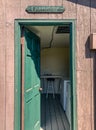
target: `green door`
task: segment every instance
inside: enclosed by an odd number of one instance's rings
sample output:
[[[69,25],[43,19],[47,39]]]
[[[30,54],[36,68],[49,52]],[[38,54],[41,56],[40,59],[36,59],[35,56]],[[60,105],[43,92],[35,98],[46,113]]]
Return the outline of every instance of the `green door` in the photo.
[[[26,29],[24,29],[24,40],[25,38],[24,43],[24,130],[40,130],[40,94],[39,90],[40,86],[40,41],[39,37],[30,31]]]

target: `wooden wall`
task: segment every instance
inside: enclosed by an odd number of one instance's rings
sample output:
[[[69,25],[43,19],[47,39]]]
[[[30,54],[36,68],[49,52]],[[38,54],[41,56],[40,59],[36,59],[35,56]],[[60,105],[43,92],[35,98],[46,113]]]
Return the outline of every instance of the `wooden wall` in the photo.
[[[78,130],[95,130],[96,128],[94,124],[94,117],[96,123],[96,118],[94,112],[95,111],[96,111],[95,99],[94,101],[96,91],[95,87],[96,83],[95,79],[96,73],[96,56],[95,51],[90,51],[89,46],[90,43],[89,40],[90,33],[96,32],[96,0],[82,0],[84,1],[78,0],[27,0],[0,0],[0,130],[14,130],[14,48],[14,19],[18,18],[22,18],[49,19],[76,19],[76,59],[77,83],[77,113]],[[26,9],[27,5],[50,5],[48,6],[63,5],[66,9],[66,11],[62,14],[27,14],[25,11],[25,7]]]

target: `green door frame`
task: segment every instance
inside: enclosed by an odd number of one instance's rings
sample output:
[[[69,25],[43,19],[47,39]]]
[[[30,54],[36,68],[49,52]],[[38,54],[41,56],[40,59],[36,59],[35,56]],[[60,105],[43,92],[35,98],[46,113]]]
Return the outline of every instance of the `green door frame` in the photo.
[[[71,64],[70,69],[71,91],[71,109],[72,107],[71,111],[72,115],[71,116],[71,130],[77,130],[77,107],[76,100],[77,102],[76,91],[76,59],[75,52],[76,42],[75,21],[74,19],[66,20],[62,19],[62,20],[53,19],[55,20],[47,20],[41,19],[43,20],[33,19],[16,19],[15,22],[15,33],[14,31],[15,37],[15,53],[14,55],[15,61],[14,65],[15,63],[14,69],[15,67],[15,72],[14,90],[14,130],[21,130],[20,121],[20,109],[21,103],[20,99],[21,91],[21,40],[20,42],[21,33],[20,35],[21,30],[21,26],[26,26],[30,25],[35,26],[43,26],[62,25],[69,24],[70,26],[70,66]]]

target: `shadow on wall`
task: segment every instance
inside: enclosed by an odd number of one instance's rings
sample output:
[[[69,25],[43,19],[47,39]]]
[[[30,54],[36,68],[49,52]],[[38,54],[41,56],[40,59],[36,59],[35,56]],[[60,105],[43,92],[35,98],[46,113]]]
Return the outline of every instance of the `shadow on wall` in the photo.
[[[87,39],[85,46],[85,54],[86,58],[92,58],[90,48],[90,35]]]
[[[74,3],[79,4],[85,6],[87,6],[92,8],[96,8],[96,0],[82,0],[84,1],[80,0],[66,0],[71,2]]]
[[[85,45],[85,54],[86,58],[90,58],[93,59],[93,92],[94,98],[93,96],[94,102],[93,106],[94,104],[94,130],[96,130],[96,113],[95,115],[96,111],[96,99],[95,101],[96,97],[96,50],[90,50],[90,37],[88,37],[88,38]]]

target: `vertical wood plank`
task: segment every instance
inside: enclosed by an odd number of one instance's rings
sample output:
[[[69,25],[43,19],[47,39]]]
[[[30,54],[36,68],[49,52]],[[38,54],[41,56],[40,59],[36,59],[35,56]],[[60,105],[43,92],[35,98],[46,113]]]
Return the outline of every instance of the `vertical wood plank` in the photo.
[[[6,126],[4,125],[6,125],[5,120],[6,120],[5,115],[6,115],[5,110],[6,106],[5,105],[6,98],[5,100],[5,80],[6,82],[5,75],[5,45],[6,41],[5,36],[6,38],[5,29],[5,1],[1,0],[0,1],[0,130],[5,130]]]
[[[34,5],[43,6],[48,6],[48,0],[42,0],[40,3],[40,0],[34,0],[33,3]],[[39,19],[48,19],[48,13],[44,14],[42,13],[38,13],[40,14],[35,14],[34,18]]]
[[[14,31],[14,19],[19,18],[20,18],[20,0],[12,1],[14,0],[6,0],[6,68],[5,66],[6,70],[6,129],[4,130],[14,130],[14,34],[15,36]]]
[[[91,77],[92,83],[92,130],[95,130],[96,128],[96,122],[95,124],[96,120],[96,99],[95,101],[96,97],[96,86],[95,88],[96,84],[96,53],[92,51],[91,54],[91,58],[92,56],[91,61],[91,65],[92,73]],[[95,0],[91,0],[91,33],[96,33],[96,1]]]
[[[78,116],[78,121],[77,119],[78,125],[78,130],[81,129],[79,130],[83,129],[87,130],[89,128],[91,130],[91,124],[92,124],[91,120],[92,122],[91,117],[91,95],[90,97],[91,89],[91,82],[88,81],[90,81],[89,78],[85,78],[87,77],[85,76],[90,77],[90,72],[77,71],[77,86],[78,84],[77,89],[77,97],[78,95],[77,102],[78,100],[77,104],[78,112],[77,110],[78,114],[77,112]],[[85,120],[86,117],[86,122]],[[86,123],[86,128],[85,126]],[[88,121],[87,119],[88,117]],[[79,86],[81,87],[78,87]]]
[[[84,129],[85,130],[89,129],[91,130],[92,121],[91,120],[91,80],[90,76],[91,72],[91,64],[90,60],[91,56],[89,45],[90,26],[90,0],[81,1],[79,0],[77,2],[77,44],[76,42],[77,46],[76,45],[77,51],[76,55],[77,57],[77,103],[78,121],[78,130]],[[86,119],[86,125],[88,126],[85,126],[85,117]],[[83,79],[85,79],[86,79],[86,83],[84,80]],[[82,77],[84,78],[82,79],[81,76]],[[87,78],[86,77],[87,74]]]
[[[21,0],[21,18],[27,18],[31,19],[29,18],[36,19],[48,19],[48,14],[38,13],[40,14],[33,13],[35,14],[29,14],[24,10],[28,7],[27,6],[31,5],[36,6],[41,6],[39,5],[44,6],[48,6],[48,0],[41,0],[43,1],[37,0],[32,0],[34,1],[30,0],[26,1],[27,0]]]
[[[28,14],[25,12],[25,8],[30,4],[39,5],[45,4],[43,5],[48,5],[48,1],[44,1],[44,0],[40,2],[40,0],[32,2],[31,0],[27,1],[22,0],[22,4],[20,0],[12,1],[14,0],[6,1],[0,0],[0,5],[0,130],[5,130],[5,127],[6,127],[6,130],[13,130],[14,124],[14,73],[14,27],[13,22],[14,24],[14,18],[42,18],[50,18],[48,19],[57,18],[62,18],[62,15],[56,14],[43,14],[45,15],[39,14]],[[93,66],[96,74],[96,70],[95,65],[96,61],[90,60],[90,51],[88,50],[89,46],[89,39],[87,39],[90,33],[90,9],[89,5],[90,5],[89,0],[84,0],[84,2],[78,0],[77,6],[76,3],[77,2],[63,1],[63,5],[67,8],[63,15],[63,18],[66,19],[72,18],[72,19],[77,17],[77,61],[78,59],[77,66],[78,80],[77,84],[78,90],[77,88],[78,98],[78,108],[80,108],[81,101],[82,103],[82,107],[85,103],[85,102],[81,100],[86,99],[88,106],[85,106],[85,108],[79,109],[78,114],[81,110],[82,117],[80,114],[78,117],[78,124],[79,124],[78,128],[86,130],[91,128],[91,124],[94,119],[94,115],[91,121],[91,109],[90,111],[91,105],[90,107],[91,103],[92,100],[90,96],[91,96],[91,82],[92,78],[89,77],[93,74],[92,71]],[[96,6],[96,2],[95,0],[91,0],[91,32],[96,32],[96,9],[95,4]],[[61,5],[62,1],[59,1],[51,0],[49,4],[50,5]],[[6,70],[6,113],[5,110],[5,68]],[[86,74],[87,76],[87,82],[81,85],[82,80],[85,78],[86,80]],[[6,2],[6,20],[5,17],[5,3]],[[6,59],[5,56],[5,42],[6,44]],[[85,119],[87,123],[88,121],[88,125],[86,128],[85,123]],[[86,111],[87,109],[88,115],[88,116],[85,114],[85,117],[83,114],[87,112]],[[93,54],[94,59],[96,58],[95,54]],[[86,94],[88,97],[88,99],[85,98]],[[5,59],[6,61],[6,68],[5,65]],[[95,109],[96,105],[92,108]],[[93,100],[93,106],[94,105],[95,101],[94,102]],[[20,4],[21,6],[21,11],[20,8]],[[77,7],[77,11],[76,13],[76,9]],[[79,78],[82,76],[83,78]],[[5,120],[5,116],[6,114],[6,118]],[[5,126],[5,122],[6,122],[6,126]],[[93,86],[95,83],[94,81]],[[91,63],[91,68],[90,66]],[[88,73],[86,72],[89,71]],[[94,93],[95,95],[95,90]]]
[[[6,130],[11,129],[9,130],[13,130],[14,128],[14,97],[13,99],[14,95],[14,28],[13,24],[9,23],[7,23],[6,34]]]
[[[49,0],[49,6],[62,6],[62,0]],[[49,14],[49,19],[62,19],[62,13],[60,14]]]
[[[76,17],[77,13],[76,11],[77,9],[77,0],[70,0],[66,1],[68,0],[63,0],[63,5],[65,8],[65,12],[63,14],[63,19],[76,19],[77,15]]]
[[[17,1],[9,0],[11,1],[7,0],[6,1],[6,22],[8,27],[9,25],[9,24],[13,23],[14,25],[14,19],[19,18],[20,18],[20,10],[21,12],[20,5],[20,1],[22,0],[15,0]]]
[[[5,100],[6,102],[5,97],[5,43],[4,45],[5,41],[4,39],[5,33],[5,24],[2,23],[4,22],[0,23],[0,27],[3,27],[1,28],[0,29],[0,129],[5,130],[5,119],[6,121],[5,116]],[[2,35],[3,33],[3,37]]]
[[[29,14],[25,11],[27,7],[27,6],[35,4],[34,3],[34,1],[28,0],[29,1],[23,0],[21,0],[21,5],[20,18],[32,18],[33,19],[35,15],[33,14]],[[35,2],[36,4],[36,1]]]

